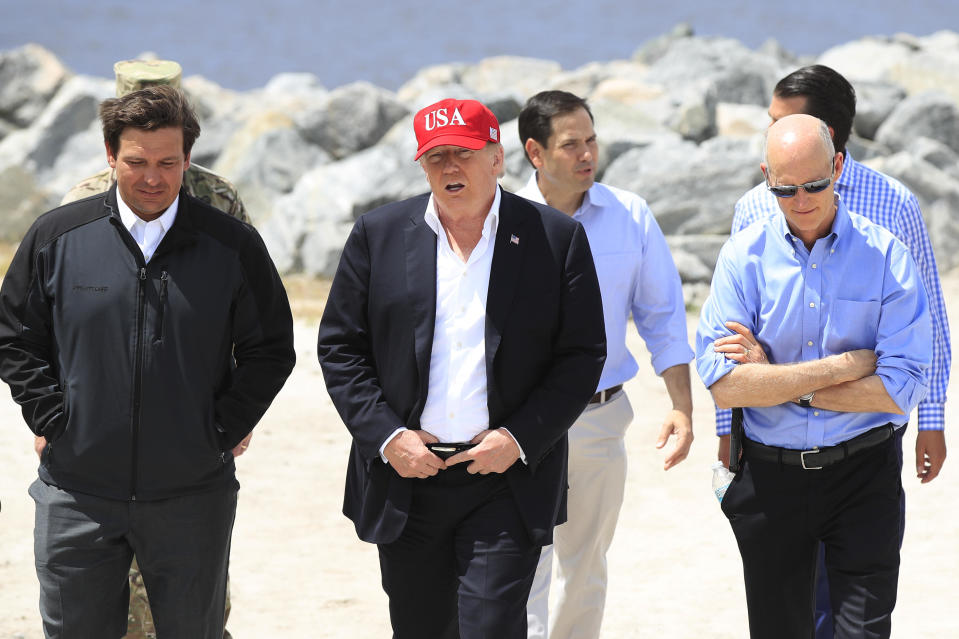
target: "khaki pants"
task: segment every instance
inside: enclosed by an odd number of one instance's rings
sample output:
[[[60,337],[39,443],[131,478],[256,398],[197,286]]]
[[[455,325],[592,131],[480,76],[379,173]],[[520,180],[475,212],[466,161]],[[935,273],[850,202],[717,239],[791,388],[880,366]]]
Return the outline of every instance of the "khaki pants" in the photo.
[[[528,638],[591,639],[599,636],[606,596],[607,576],[606,553],[611,543],[623,500],[626,475],[626,454],[624,436],[634,414],[625,392],[620,391],[604,404],[590,404],[569,430],[569,477],[568,520],[554,530],[554,544],[543,548],[527,606]],[[556,558],[556,583],[558,596],[551,616],[547,610],[554,554]]]

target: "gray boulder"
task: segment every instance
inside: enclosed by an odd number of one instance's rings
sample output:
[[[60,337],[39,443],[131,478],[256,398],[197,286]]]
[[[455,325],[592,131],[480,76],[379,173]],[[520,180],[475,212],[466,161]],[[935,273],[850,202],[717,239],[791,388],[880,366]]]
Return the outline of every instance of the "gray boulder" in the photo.
[[[959,34],[949,31],[942,31],[922,38],[907,35],[897,36],[907,46],[911,46],[914,52],[886,71],[885,79],[903,87],[909,95],[928,90],[937,90],[948,94],[955,102],[959,102]]]
[[[676,25],[667,33],[647,41],[638,49],[634,53],[632,57],[635,61],[640,62],[647,65],[654,64],[667,54],[674,43],[678,40],[689,39],[694,36],[694,29],[689,23],[683,22]]]
[[[894,69],[906,63],[916,50],[915,44],[888,37],[867,37],[859,40],[839,45],[824,52],[817,58],[817,63],[830,67],[843,75],[846,79],[855,84],[866,81],[879,82],[887,80]]]
[[[28,44],[18,48],[0,53],[0,120],[5,120],[19,127],[27,127],[37,118],[54,95],[71,74],[51,52],[36,44]]]
[[[913,140],[920,137],[927,137],[939,140],[954,151],[959,151],[959,108],[951,98],[942,92],[934,91],[926,91],[909,97],[899,103],[878,129],[875,141],[886,146],[895,152],[903,149]]]
[[[526,158],[524,149],[520,141],[518,133],[518,119],[513,119],[500,125],[501,136],[504,149],[504,155],[505,175],[498,181],[504,189],[514,192],[525,186],[534,170]]]
[[[374,145],[398,120],[408,115],[409,109],[390,92],[365,82],[357,82],[336,89],[330,93],[326,102],[304,112],[297,117],[297,126],[305,139],[321,147],[335,158],[340,159]]]
[[[929,163],[948,174],[954,179],[959,179],[959,154],[941,142],[927,137],[921,137],[911,141],[904,151],[909,156]]]
[[[409,106],[414,112],[425,106],[447,97],[453,97],[465,99],[474,99],[475,96],[456,93],[444,94],[432,100],[436,87],[460,87],[465,91],[461,84],[461,79],[463,72],[467,67],[463,62],[429,66],[420,70],[397,90],[396,98]]]
[[[549,86],[554,76],[561,72],[561,66],[553,61],[514,56],[499,56],[484,59],[478,63],[463,70],[459,80],[461,84],[482,97],[499,95],[508,90],[517,93],[521,104],[532,95]]]
[[[342,161],[320,166],[304,174],[291,193],[278,199],[270,216],[259,228],[280,272],[301,271],[310,275],[331,277],[335,271],[343,245],[355,220],[364,213],[382,204],[412,196],[427,189],[422,171],[418,165],[410,160],[411,155],[403,155],[394,147],[384,145],[355,154]]]
[[[740,104],[723,102],[716,105],[716,127],[718,135],[724,137],[741,137],[750,138],[763,133],[767,127],[770,121],[766,108],[756,105]]]
[[[672,235],[667,237],[667,242],[673,255],[682,254],[686,270],[679,270],[684,282],[702,282],[709,283],[721,249],[729,237],[727,228],[727,233],[716,234]],[[677,260],[677,269],[680,264]]]
[[[321,148],[306,141],[296,129],[292,119],[286,113],[271,110],[262,112],[247,121],[243,127],[230,139],[214,166],[213,170],[231,180],[237,188],[254,222],[258,222],[269,213],[278,197],[293,190],[297,182],[306,171],[330,161],[330,155]]]
[[[856,83],[856,115],[854,121],[854,129],[857,134],[870,140],[875,139],[878,128],[906,96],[905,90],[898,86],[885,82],[863,81]]]
[[[61,159],[66,149],[72,150],[77,147],[90,147],[85,151],[91,155],[99,153],[101,169],[105,161],[103,153],[102,136],[90,140],[89,130],[97,125],[99,103],[114,93],[113,83],[107,80],[83,76],[74,76],[64,84],[40,115],[30,127],[13,132],[0,142],[0,170],[14,164],[21,166],[27,171],[35,175],[38,182],[42,184],[56,177],[53,173],[55,167],[64,167]],[[70,145],[71,137],[87,133],[86,144]],[[88,173],[67,177],[75,181],[84,178]]]
[[[631,103],[619,98],[607,97],[610,93],[598,91],[598,96],[590,100],[600,151],[598,175],[602,176],[608,167],[621,155],[634,148],[641,148],[656,144],[667,146],[680,143],[682,137],[660,121],[657,116],[665,118],[666,107],[655,113],[655,109],[663,105],[657,98],[645,102],[638,98]]]
[[[657,144],[628,151],[610,165],[603,178],[604,182],[639,193],[646,199],[665,234],[719,234],[728,233],[735,203],[746,191],[762,180],[759,164],[760,151],[751,140],[716,138],[698,146],[690,142],[669,145]]]
[[[191,152],[191,160],[203,166],[213,166],[228,141],[243,125],[245,119],[251,112],[259,109],[258,104],[247,109],[249,98],[247,94],[239,94],[202,77],[194,75],[184,79],[183,87],[196,111],[201,127],[201,133]]]
[[[776,83],[783,74],[783,68],[779,61],[750,50],[737,40],[726,38],[693,38],[681,37],[670,41],[663,54],[650,63],[647,80],[675,91],[681,87],[690,87],[704,94],[711,93],[715,102],[729,102],[747,104],[766,105]]]

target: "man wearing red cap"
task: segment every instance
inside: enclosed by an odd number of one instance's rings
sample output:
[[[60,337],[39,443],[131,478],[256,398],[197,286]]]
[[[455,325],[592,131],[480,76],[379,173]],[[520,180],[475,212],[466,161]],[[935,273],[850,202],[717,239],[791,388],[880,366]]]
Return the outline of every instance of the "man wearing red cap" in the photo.
[[[426,175],[431,192],[363,214],[346,242],[319,331],[318,352],[328,391],[353,438],[343,507],[361,539],[378,545],[383,586],[389,597],[392,626],[396,639],[432,637],[519,639],[526,638],[526,602],[542,545],[551,543],[553,527],[566,519],[567,430],[595,391],[605,358],[605,336],[599,287],[585,232],[574,219],[499,189],[496,180],[504,162],[497,118],[478,101],[446,99],[415,114],[416,155]]]

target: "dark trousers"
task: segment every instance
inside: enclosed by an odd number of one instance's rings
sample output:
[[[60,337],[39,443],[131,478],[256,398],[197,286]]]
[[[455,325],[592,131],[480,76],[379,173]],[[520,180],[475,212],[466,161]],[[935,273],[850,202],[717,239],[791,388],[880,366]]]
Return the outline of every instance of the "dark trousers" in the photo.
[[[820,542],[825,548],[825,565],[837,638],[889,638],[898,582],[901,484],[897,449],[894,438],[842,462],[819,471],[749,459],[748,450],[741,468],[721,503],[736,536],[743,562],[750,631],[752,639],[809,639],[814,636],[815,576]]]
[[[49,639],[116,639],[126,634],[129,595],[128,576],[132,558],[136,554],[152,608],[158,639],[222,639],[226,580],[231,537],[237,501],[236,483],[225,489],[169,499],[145,502],[111,500],[60,489],[37,480],[28,489],[36,504],[34,543],[36,567],[41,590],[40,609],[45,636]]]
[[[820,543],[819,557],[817,567],[815,623],[815,639],[834,639],[834,632],[833,613],[830,598],[828,576],[825,565],[825,547]],[[899,471],[901,476],[903,460],[903,438],[906,427],[896,429],[894,437],[898,451]],[[905,491],[900,492],[900,527],[899,548],[903,545],[905,526]]]
[[[415,480],[408,522],[401,536],[394,543],[378,545],[383,587],[389,598],[390,615],[395,639],[525,639],[527,632],[526,605],[541,547],[531,543],[505,477],[497,474],[469,475],[464,462],[425,480]]]

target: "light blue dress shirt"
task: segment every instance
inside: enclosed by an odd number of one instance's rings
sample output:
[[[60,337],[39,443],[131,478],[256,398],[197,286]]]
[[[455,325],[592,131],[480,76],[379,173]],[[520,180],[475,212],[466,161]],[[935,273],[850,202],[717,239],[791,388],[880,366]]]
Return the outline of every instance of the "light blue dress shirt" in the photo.
[[[932,364],[929,373],[930,392],[918,405],[918,430],[944,430],[944,407],[950,374],[951,350],[949,325],[935,258],[918,203],[914,195],[900,182],[858,162],[847,152],[842,172],[834,188],[850,210],[889,230],[906,245],[916,263],[929,300],[933,327]],[[736,233],[758,220],[780,211],[776,199],[762,183],[751,190],[737,202],[731,232]],[[732,411],[716,409],[716,435],[729,434]]]
[[[790,401],[777,406],[743,409],[746,437],[768,445],[799,449],[834,445],[888,422],[901,425],[927,392],[927,374],[932,354],[932,328],[926,293],[908,249],[889,232],[861,216],[850,213],[837,196],[837,211],[831,232],[808,251],[802,241],[790,233],[783,214],[779,211],[733,235],[722,249],[713,278],[710,296],[703,307],[696,338],[697,370],[708,388],[739,364],[714,351],[714,340],[730,334],[723,322],[736,320],[752,330],[773,365],[815,360],[856,349],[873,349],[877,355],[877,373],[890,397],[906,414],[846,413],[803,407]]]
[[[664,236],[646,202],[634,193],[595,182],[584,196],[583,202],[573,217],[583,225],[590,245],[601,290],[606,329],[607,357],[597,391],[624,383],[638,372],[638,364],[626,346],[626,330],[630,315],[651,356],[651,364],[658,375],[671,366],[689,363],[694,356],[688,341],[684,300],[680,279]],[[517,194],[533,201],[546,204],[534,175]]]

